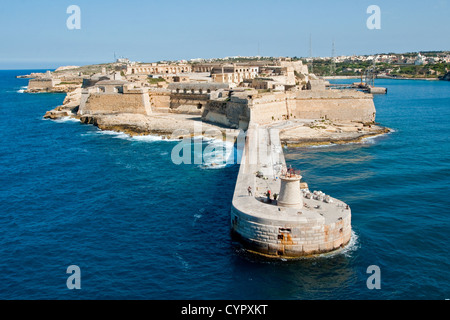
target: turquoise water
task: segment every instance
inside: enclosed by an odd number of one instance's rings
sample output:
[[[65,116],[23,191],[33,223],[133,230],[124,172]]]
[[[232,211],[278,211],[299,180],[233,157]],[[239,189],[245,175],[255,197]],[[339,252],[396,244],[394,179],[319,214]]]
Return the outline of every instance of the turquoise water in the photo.
[[[14,78],[29,71],[0,71],[0,299],[441,299],[450,298],[450,282],[446,272],[450,267],[448,243],[449,231],[449,134],[450,82],[386,80],[376,83],[389,88],[389,94],[375,97],[378,122],[395,130],[392,134],[349,145],[285,150],[288,163],[303,170],[303,175],[312,190],[320,190],[351,204],[354,234],[351,245],[342,253],[298,261],[268,261],[245,254],[230,238],[229,227],[230,205],[239,165],[229,165],[223,168],[210,169],[197,165],[174,165],[169,157],[177,141],[137,140],[122,134],[104,133],[92,126],[70,121],[43,120],[42,114],[63,102],[64,94],[26,94],[19,92],[28,80]],[[66,268],[77,264],[81,270],[81,290],[68,290]],[[366,268],[377,264],[381,271],[381,290],[368,290]]]

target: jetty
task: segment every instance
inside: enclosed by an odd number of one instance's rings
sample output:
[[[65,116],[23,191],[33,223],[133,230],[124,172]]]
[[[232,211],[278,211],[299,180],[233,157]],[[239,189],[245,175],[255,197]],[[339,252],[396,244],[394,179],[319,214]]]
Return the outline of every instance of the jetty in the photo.
[[[342,90],[349,89],[361,91],[366,93],[375,94],[387,94],[387,88],[383,87],[378,87],[374,86],[361,82],[354,82],[356,83],[348,84],[331,84],[329,83],[325,86],[329,89],[337,89]]]
[[[334,251],[346,245],[351,240],[351,209],[347,204],[319,191],[311,192],[305,183],[301,183],[301,172],[287,167],[279,137],[277,128],[250,123],[246,139],[232,203],[231,216],[231,227],[233,236],[239,240],[247,250],[272,258],[296,258]]]

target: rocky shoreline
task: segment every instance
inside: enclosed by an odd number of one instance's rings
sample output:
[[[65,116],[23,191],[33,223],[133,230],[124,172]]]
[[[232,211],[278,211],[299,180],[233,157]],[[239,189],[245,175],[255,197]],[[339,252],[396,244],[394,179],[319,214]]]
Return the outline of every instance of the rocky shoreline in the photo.
[[[237,136],[238,130],[203,121],[199,115],[172,113],[154,113],[150,115],[131,113],[91,114],[82,115],[78,114],[81,96],[81,88],[78,88],[74,91],[68,93],[62,105],[55,108],[47,112],[43,117],[47,119],[55,120],[68,117],[77,119],[84,124],[92,124],[102,130],[106,130],[126,133],[131,136],[153,135],[157,135],[174,138],[181,138],[198,134],[212,134],[225,136],[227,134],[233,136]]]
[[[80,103],[81,97],[81,88],[76,88],[75,90],[68,92],[63,102],[63,105],[57,107],[52,110],[46,112],[43,118],[55,120],[60,118],[67,117],[80,118],[77,114]]]
[[[70,84],[68,85],[58,85],[52,88],[44,89],[28,89],[23,92],[27,93],[66,93],[68,94],[82,87],[79,85]]]
[[[299,147],[323,145],[355,143],[361,142],[363,139],[385,134],[392,132],[393,130],[376,124],[367,124],[356,122],[345,123],[343,122],[334,122],[321,120],[317,120],[312,122],[306,122],[296,127],[285,129],[280,131],[280,139],[282,144],[287,147]]]
[[[99,129],[126,133],[131,136],[154,135],[178,139],[183,137],[214,132],[218,135],[236,137],[240,131],[238,130],[202,121],[201,116],[195,115],[172,113],[154,113],[150,115],[126,113],[78,115],[78,109],[81,97],[81,87],[68,93],[62,105],[45,113],[44,118],[55,120],[67,117],[78,119],[82,123],[96,125]],[[280,140],[283,145],[289,147],[299,147],[319,145],[352,143],[359,142],[365,138],[385,134],[393,130],[372,123],[348,122],[336,122],[323,120],[294,120],[275,123],[273,127],[280,129]]]

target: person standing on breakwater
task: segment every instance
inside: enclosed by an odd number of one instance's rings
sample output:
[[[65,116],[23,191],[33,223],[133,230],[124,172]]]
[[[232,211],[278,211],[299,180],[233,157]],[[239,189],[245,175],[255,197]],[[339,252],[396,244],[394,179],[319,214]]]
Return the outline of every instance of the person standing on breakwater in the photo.
[[[271,197],[271,192],[269,189],[266,194],[267,196],[267,202],[270,203],[272,202]]]
[[[252,189],[250,185],[248,188],[248,195],[251,196],[252,196]]]

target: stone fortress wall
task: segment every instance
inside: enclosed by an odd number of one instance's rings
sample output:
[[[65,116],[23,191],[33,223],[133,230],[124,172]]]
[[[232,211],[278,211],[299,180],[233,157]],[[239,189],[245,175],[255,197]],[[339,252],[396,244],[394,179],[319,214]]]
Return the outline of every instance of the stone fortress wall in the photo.
[[[149,97],[152,110],[156,112],[165,113],[169,112],[171,100],[171,94],[169,90],[156,88],[152,88],[149,92]]]
[[[241,97],[233,95],[225,100],[216,100],[208,102],[208,103],[203,111],[202,118],[205,121],[219,124],[233,128],[238,128],[246,130],[248,126],[250,119],[250,110],[248,106],[248,99]]]
[[[48,93],[55,92],[64,92],[68,93],[75,90],[80,87],[83,81],[82,75],[69,73],[70,74],[59,74],[55,75],[48,71],[45,73],[32,73],[29,78],[28,86],[25,92],[31,93],[48,92]]]
[[[317,91],[303,90],[292,92],[275,92],[268,94],[258,94],[253,91],[240,93],[240,96],[233,96],[227,101],[211,101],[207,104],[203,113],[203,119],[209,121],[246,129],[245,122],[248,124],[250,120],[250,109],[251,111],[251,120],[256,124],[268,124],[274,121],[290,119],[325,119],[337,121],[354,121],[366,123],[370,123],[375,121],[376,110],[371,95],[355,91],[348,91],[344,92],[336,90],[329,90]]]
[[[28,83],[28,87],[27,90],[33,90],[48,91],[54,88],[54,86],[62,82],[61,81],[60,79],[44,78],[39,78],[37,79],[30,79]]]
[[[167,87],[170,92],[169,112],[176,113],[196,114],[201,115],[203,112],[204,108],[209,102],[212,96],[213,96],[219,92],[229,88],[229,84],[215,83],[172,83]]]
[[[336,90],[313,91],[307,90],[302,91],[281,93],[276,93],[255,98],[252,102],[252,121],[259,124],[267,124],[277,120],[290,119],[325,119],[337,121],[346,121],[371,122],[375,121],[375,115],[376,111],[371,95],[356,91],[348,92],[344,92]]]
[[[99,92],[95,90],[84,90],[82,93],[80,106],[78,114],[83,115],[107,114],[124,113],[132,113],[150,115],[152,112],[148,91],[144,89],[134,89],[124,86],[122,92]]]

